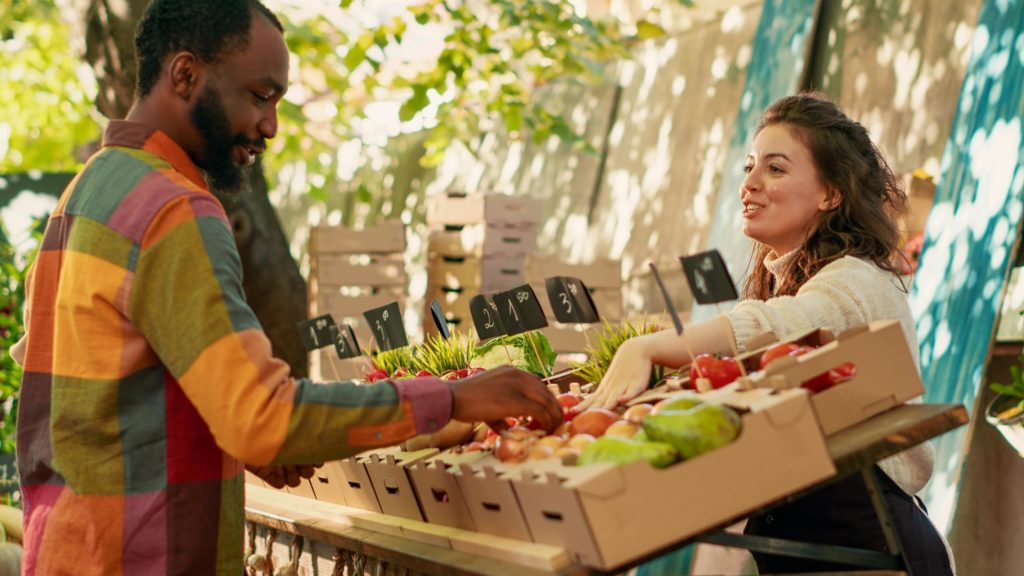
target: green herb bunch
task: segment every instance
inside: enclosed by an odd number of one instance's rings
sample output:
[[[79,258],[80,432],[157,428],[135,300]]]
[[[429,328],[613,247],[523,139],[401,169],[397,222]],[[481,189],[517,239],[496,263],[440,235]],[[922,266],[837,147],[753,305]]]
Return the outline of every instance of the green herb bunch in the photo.
[[[578,374],[588,382],[597,384],[601,382],[614,356],[624,342],[634,337],[659,331],[661,327],[645,317],[636,324],[628,320],[614,325],[605,321],[599,332],[589,338],[589,345],[586,351],[588,358],[586,362],[573,365],[578,369]],[[652,372],[652,385],[662,379],[664,367],[655,366]]]
[[[414,357],[415,351],[413,346],[407,346],[385,351],[374,351],[370,353],[371,358],[374,365],[392,375],[400,368],[404,368],[405,371],[415,373],[414,367],[415,363]]]
[[[1015,398],[1019,401],[1017,405],[1017,410],[1024,410],[1024,378],[1019,366],[1015,365],[1010,367],[1011,379],[1011,383],[1008,385],[997,383],[990,383],[990,389],[996,393]],[[1024,365],[1024,353],[1020,358],[1020,362]]]
[[[428,336],[422,345],[418,346],[412,356],[413,372],[424,370],[434,375],[439,376],[453,370],[467,369],[475,355],[475,341],[471,335],[452,332],[451,337],[447,340],[439,335]]]

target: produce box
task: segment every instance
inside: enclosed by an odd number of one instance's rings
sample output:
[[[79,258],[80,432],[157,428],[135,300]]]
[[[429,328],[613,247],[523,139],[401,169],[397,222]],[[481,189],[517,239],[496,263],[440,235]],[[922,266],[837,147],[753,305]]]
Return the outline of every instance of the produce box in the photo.
[[[400,450],[396,447],[382,449],[368,451],[349,458],[327,463],[323,468],[325,478],[335,485],[330,494],[336,494],[336,490],[340,490],[343,502],[336,502],[351,507],[378,513],[384,513],[377,496],[366,466],[372,455],[379,459],[388,454],[394,454]]]
[[[496,224],[536,224],[542,221],[542,202],[538,199],[525,196],[514,196],[498,194],[469,194],[451,193],[427,197],[427,221],[432,224],[468,225],[481,223]]]
[[[437,227],[428,234],[428,252],[445,256],[482,257],[497,255],[524,256],[535,251],[537,244],[537,230],[533,224],[525,224],[513,227],[484,224],[474,224],[470,225],[448,225]]]
[[[314,476],[310,479],[314,486],[317,501],[323,501],[341,505],[348,505],[345,496],[345,492],[341,485],[346,482],[344,472],[339,461],[332,461],[326,463],[314,472]]]
[[[811,401],[825,434],[830,435],[924,394],[924,386],[903,332],[897,320],[875,322],[850,329],[835,339],[829,331],[816,331],[782,341],[819,342],[821,346],[801,356],[781,358],[773,362],[762,372],[750,374],[750,385],[756,387],[789,388],[845,364],[853,364],[856,372],[852,379],[812,395]],[[744,356],[754,360],[759,357],[762,349]]]
[[[620,291],[623,284],[621,260],[601,259],[589,264],[569,264],[551,256],[532,255],[527,259],[525,275],[527,282],[544,285],[546,278],[556,276],[566,276],[580,278],[589,289],[614,289]]]
[[[478,293],[511,288],[523,283],[523,257],[497,256],[483,258],[469,257],[468,258],[433,255],[428,260],[428,285],[450,288],[460,288],[467,291]]]
[[[466,501],[456,478],[448,469],[464,464],[470,464],[490,456],[489,452],[477,451],[460,453],[444,452],[433,457],[421,460],[407,469],[417,495],[424,518],[428,522],[468,530],[476,530],[475,524],[466,506]]]
[[[623,466],[600,464],[579,467],[557,466],[544,470],[528,467],[476,479],[479,491],[490,490],[494,501],[503,507],[513,500],[506,493],[510,484],[527,528],[514,537],[529,533],[535,542],[565,547],[585,565],[610,570],[755,511],[776,500],[836,474],[807,392],[800,389],[776,392],[768,390],[731,391],[703,395],[705,400],[748,406],[751,411],[742,415],[742,431],[735,441],[713,451],[660,470],[642,461]]]
[[[382,513],[422,521],[423,517],[414,490],[407,473],[408,467],[419,461],[437,454],[439,450],[432,448],[410,452],[390,450],[383,453],[372,452],[363,461]]]
[[[510,482],[498,472],[505,466],[492,455],[488,456],[472,464],[464,463],[452,470],[476,530],[488,534],[528,541],[532,539],[515,493]]]

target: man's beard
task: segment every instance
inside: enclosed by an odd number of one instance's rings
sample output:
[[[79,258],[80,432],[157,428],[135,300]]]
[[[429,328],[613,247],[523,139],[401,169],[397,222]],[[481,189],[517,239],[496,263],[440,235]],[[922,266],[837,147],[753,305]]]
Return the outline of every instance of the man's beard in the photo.
[[[218,91],[209,83],[200,95],[190,114],[190,121],[203,139],[205,150],[205,163],[202,167],[206,174],[209,186],[216,191],[234,194],[240,192],[248,183],[242,167],[236,164],[232,157],[232,150],[235,145],[247,146],[255,143],[241,134],[232,137],[226,113]]]

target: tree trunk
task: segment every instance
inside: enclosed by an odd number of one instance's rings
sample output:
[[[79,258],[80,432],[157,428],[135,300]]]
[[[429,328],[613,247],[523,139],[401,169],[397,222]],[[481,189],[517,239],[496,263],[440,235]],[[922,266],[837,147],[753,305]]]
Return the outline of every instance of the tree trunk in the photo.
[[[250,172],[251,190],[232,197],[218,194],[230,218],[242,260],[246,298],[272,343],[274,354],[289,363],[296,378],[308,375],[307,357],[298,335],[296,323],[306,318],[307,311],[305,282],[289,252],[288,242],[267,193],[267,183],[258,163]],[[57,0],[58,5],[85,38],[84,57],[95,73],[99,89],[96,108],[108,118],[123,118],[131,106],[136,75],[134,40],[135,28],[150,0]]]

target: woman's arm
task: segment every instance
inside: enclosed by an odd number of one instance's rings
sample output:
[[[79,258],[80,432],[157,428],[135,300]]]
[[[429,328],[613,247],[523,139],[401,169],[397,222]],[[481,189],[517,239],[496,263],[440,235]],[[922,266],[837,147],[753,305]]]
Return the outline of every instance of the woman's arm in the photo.
[[[666,330],[633,338],[623,343],[616,354],[608,370],[595,393],[578,405],[580,410],[593,406],[610,408],[629,400],[646,390],[649,382],[652,366],[657,365],[678,367],[690,362],[690,353],[729,353],[733,348],[733,332],[730,324],[724,317],[720,316],[706,321],[688,325],[681,336],[673,330]]]

